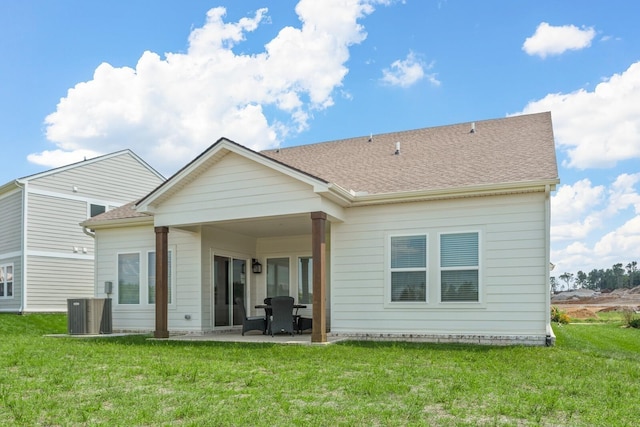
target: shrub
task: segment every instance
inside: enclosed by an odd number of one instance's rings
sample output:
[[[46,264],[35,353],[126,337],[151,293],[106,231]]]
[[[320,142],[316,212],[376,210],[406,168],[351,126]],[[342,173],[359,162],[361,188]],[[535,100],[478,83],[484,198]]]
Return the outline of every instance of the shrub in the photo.
[[[560,324],[565,324],[569,323],[570,318],[569,317],[566,313],[560,310],[555,306],[551,306],[551,321],[556,322]]]
[[[637,318],[637,317],[633,319],[627,324],[631,327],[635,328],[640,329],[640,318]]]

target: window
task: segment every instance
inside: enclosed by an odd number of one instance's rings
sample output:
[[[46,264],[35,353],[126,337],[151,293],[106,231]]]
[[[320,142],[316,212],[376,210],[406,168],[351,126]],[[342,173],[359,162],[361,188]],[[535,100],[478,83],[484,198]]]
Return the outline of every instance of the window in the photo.
[[[313,272],[312,257],[298,257],[298,303],[303,304],[312,304],[313,298]]]
[[[106,206],[102,205],[94,204],[90,204],[90,211],[89,213],[91,218],[98,215],[103,213],[106,212]]]
[[[267,260],[267,297],[282,296],[289,296],[289,286],[290,282],[289,273],[289,258],[271,258]]]
[[[13,298],[13,264],[9,264],[5,265],[0,265],[0,298],[6,299]]]
[[[479,302],[479,233],[475,232],[440,234],[440,263],[441,285],[441,302]]]
[[[390,254],[391,258],[390,262],[391,282],[391,302],[426,302],[427,286],[427,235],[416,235],[414,236],[393,236],[390,240]]]
[[[140,253],[127,253],[118,255],[118,304],[140,304]]]
[[[155,304],[156,286],[156,261],[155,252],[148,252],[148,274],[147,278],[148,300],[148,304]],[[172,302],[172,251],[168,250],[168,255],[168,303],[171,304]]]

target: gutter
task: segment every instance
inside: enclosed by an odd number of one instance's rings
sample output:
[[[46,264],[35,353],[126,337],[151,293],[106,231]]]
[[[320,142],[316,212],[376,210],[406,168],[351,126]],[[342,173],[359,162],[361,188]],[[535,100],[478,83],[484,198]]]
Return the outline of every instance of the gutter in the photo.
[[[545,216],[544,220],[545,224],[545,268],[546,273],[545,280],[546,291],[545,306],[547,315],[546,330],[546,340],[545,344],[552,347],[555,343],[555,336],[552,329],[550,315],[551,311],[550,292],[551,294],[550,274],[550,270],[549,266],[551,265],[550,256],[550,223],[551,219],[550,204],[550,193],[552,189],[550,185],[545,185]]]
[[[343,200],[347,201],[350,207],[392,203],[447,199],[520,193],[550,191],[555,190],[555,186],[559,183],[559,179],[552,179],[552,180],[518,182],[499,184],[486,184],[462,187],[446,188],[401,192],[373,194],[363,194],[345,190],[332,184],[328,190]]]
[[[88,227],[84,226],[82,228],[83,233],[92,238],[95,239],[95,233],[92,233]]]

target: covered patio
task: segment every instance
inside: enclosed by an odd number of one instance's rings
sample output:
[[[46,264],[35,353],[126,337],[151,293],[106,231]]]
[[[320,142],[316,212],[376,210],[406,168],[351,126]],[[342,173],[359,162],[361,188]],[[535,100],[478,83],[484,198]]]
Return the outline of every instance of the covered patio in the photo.
[[[335,336],[328,334],[325,341],[319,342],[313,342],[311,333],[295,334],[292,336],[287,334],[269,335],[264,335],[258,332],[255,333],[251,332],[242,335],[239,329],[229,331],[198,334],[172,334],[166,339],[172,341],[203,342],[222,342],[245,343],[267,344],[312,345],[327,345],[336,343],[348,339],[345,337],[339,336]]]

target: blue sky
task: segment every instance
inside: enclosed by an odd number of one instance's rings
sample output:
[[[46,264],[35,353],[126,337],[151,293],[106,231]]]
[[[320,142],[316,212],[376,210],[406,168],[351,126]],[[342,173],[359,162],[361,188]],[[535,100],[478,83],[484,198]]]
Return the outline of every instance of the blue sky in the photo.
[[[434,0],[376,1],[340,0],[150,1],[18,0],[0,2],[0,143],[2,154],[1,182],[128,147],[167,177],[222,136],[255,149],[297,145],[349,137],[480,120],[539,111],[552,111],[561,183],[552,199],[552,262],[557,265],[554,274],[611,267],[614,262],[640,261],[640,51],[639,6],[627,0],[544,0],[516,1]]]

